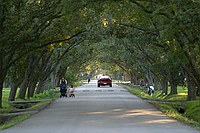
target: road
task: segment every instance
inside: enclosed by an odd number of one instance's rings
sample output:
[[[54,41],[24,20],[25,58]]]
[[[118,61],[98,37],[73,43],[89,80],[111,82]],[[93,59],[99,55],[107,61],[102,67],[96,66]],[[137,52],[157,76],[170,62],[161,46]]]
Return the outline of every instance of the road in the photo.
[[[200,132],[188,126],[178,122],[177,121],[167,117],[151,105],[147,103],[139,98],[131,94],[126,90],[114,84],[112,88],[108,87],[100,87],[99,89],[94,81],[92,83],[86,84],[80,87],[76,88],[76,98],[59,98],[48,107],[40,112],[34,115],[30,118],[18,124],[11,128],[1,131],[0,133],[170,133],[174,132],[179,133],[200,133]]]

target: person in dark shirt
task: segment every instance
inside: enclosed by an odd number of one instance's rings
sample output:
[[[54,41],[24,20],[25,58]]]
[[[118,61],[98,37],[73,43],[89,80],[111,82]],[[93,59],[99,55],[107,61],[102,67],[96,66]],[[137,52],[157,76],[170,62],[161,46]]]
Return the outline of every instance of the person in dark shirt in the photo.
[[[90,81],[90,76],[88,74],[87,78],[89,84]]]
[[[67,89],[67,80],[63,78],[65,77],[62,77],[60,81],[60,93],[61,93],[60,97],[67,97],[67,92],[66,94],[67,90],[66,87]]]

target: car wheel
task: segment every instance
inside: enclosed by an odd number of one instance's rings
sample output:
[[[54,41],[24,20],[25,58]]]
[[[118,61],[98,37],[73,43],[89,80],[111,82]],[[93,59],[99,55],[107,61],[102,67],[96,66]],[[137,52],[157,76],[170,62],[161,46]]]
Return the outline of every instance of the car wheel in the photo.
[[[110,87],[112,87],[112,84],[110,84]]]
[[[99,87],[100,87],[99,83],[98,86]]]

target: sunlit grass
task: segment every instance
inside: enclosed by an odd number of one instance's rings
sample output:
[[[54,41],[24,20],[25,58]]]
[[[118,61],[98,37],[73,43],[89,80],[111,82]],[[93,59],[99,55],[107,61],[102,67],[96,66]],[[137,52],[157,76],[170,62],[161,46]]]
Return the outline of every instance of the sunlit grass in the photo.
[[[200,121],[199,110],[200,112],[199,108],[195,108],[195,110],[193,109],[186,108],[186,112],[187,113],[183,114],[178,113],[176,109],[174,109],[174,104],[167,103],[163,103],[157,102],[153,101],[155,102],[149,102],[154,105],[158,108],[168,116],[180,121],[193,126],[200,130]],[[183,105],[190,105],[190,103],[188,102]],[[188,113],[189,112],[193,114],[193,116]],[[196,102],[194,101],[194,103],[198,103]],[[197,110],[199,111],[194,111]],[[176,104],[178,104],[177,102]]]
[[[51,103],[53,101],[49,100],[47,101],[41,102],[32,106],[31,108],[33,109],[37,109],[42,108],[47,105]]]
[[[8,112],[15,109],[13,108],[15,107],[13,107],[9,104],[8,99],[10,91],[10,88],[5,88],[3,89],[3,93],[2,97],[3,95],[2,99],[2,103],[3,109],[0,109],[0,112],[2,113],[5,112],[3,113]]]
[[[152,104],[158,108],[168,116],[183,122],[187,124],[189,124],[197,128],[198,129],[200,129],[200,114],[199,116],[200,108],[200,100],[192,101],[187,101],[187,93],[188,91],[186,87],[178,86],[177,90],[178,92],[178,94],[169,95],[170,91],[171,88],[169,87],[168,95],[162,95],[162,91],[160,90],[156,90],[153,96],[149,96],[147,93],[147,90],[136,87],[137,88],[126,87],[130,92],[137,96],[145,99],[149,99],[148,101]],[[180,107],[182,107],[185,109],[185,113],[184,114],[180,114],[177,109]]]
[[[26,101],[41,100],[50,99],[54,99],[59,97],[59,93],[57,92],[53,89],[47,89],[49,90],[45,90],[43,93],[37,94],[35,96],[28,99],[26,98],[27,99],[22,99],[16,98],[15,101]],[[10,88],[4,88],[3,91],[3,97],[2,101],[3,109],[0,110],[0,112],[9,112],[9,111],[14,109],[10,104],[8,100],[9,95],[10,91]]]

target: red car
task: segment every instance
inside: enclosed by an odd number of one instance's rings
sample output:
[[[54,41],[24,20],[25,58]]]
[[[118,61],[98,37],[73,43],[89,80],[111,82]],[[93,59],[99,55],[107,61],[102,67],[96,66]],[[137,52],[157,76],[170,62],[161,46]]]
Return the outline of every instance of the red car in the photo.
[[[112,81],[110,77],[108,76],[101,76],[98,81],[98,87],[108,85],[111,87],[112,87]]]

